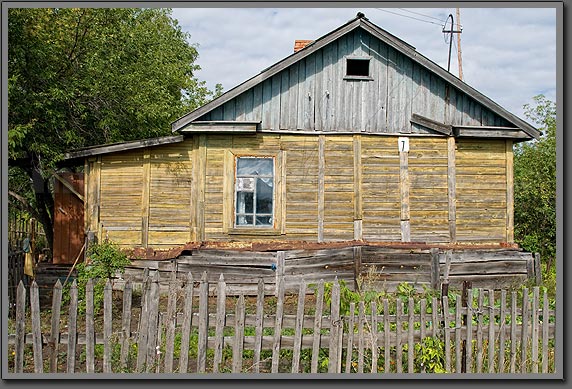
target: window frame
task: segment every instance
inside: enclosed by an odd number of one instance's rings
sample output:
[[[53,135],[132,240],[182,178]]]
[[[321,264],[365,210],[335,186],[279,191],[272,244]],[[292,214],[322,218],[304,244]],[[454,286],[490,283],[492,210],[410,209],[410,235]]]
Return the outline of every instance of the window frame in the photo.
[[[344,56],[344,75],[343,80],[348,80],[373,81],[374,79],[371,75],[372,70],[371,65],[372,56],[359,56],[352,55],[348,56]],[[368,76],[360,75],[348,75],[348,61],[352,60],[368,61]]]
[[[228,235],[246,235],[273,236],[285,234],[285,225],[284,221],[285,209],[285,188],[284,186],[285,180],[283,164],[285,156],[285,152],[281,150],[275,153],[235,152],[231,150],[226,150],[225,155],[224,168],[225,172],[224,177],[223,188],[223,232]],[[236,208],[237,160],[242,157],[263,158],[272,158],[274,171],[273,182],[273,221],[272,225],[246,225],[242,226],[236,224]]]
[[[254,228],[258,229],[267,228],[274,228],[275,220],[275,202],[276,204],[275,185],[276,159],[271,156],[260,156],[242,155],[240,156],[235,156],[235,170],[234,175],[235,179],[234,198],[234,219],[233,228]],[[239,159],[248,159],[271,160],[272,164],[272,173],[263,175],[245,174],[239,175],[238,170]],[[272,208],[270,213],[261,212],[257,212],[258,186],[258,180],[264,178],[271,178],[272,182]],[[252,212],[239,212],[238,208],[239,198],[239,193],[253,193],[253,199]],[[252,190],[238,190],[238,183],[240,178],[245,179],[253,179]],[[237,220],[241,216],[252,216],[252,224],[238,224]],[[272,223],[270,224],[257,224],[257,216],[266,217],[270,216]]]

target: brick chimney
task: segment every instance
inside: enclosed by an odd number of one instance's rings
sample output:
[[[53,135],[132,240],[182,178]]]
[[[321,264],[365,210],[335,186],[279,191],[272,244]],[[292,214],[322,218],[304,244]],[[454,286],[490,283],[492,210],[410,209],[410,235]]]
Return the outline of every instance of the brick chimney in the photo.
[[[294,52],[296,52],[302,49],[308,45],[309,44],[313,42],[313,40],[296,40],[294,46]]]

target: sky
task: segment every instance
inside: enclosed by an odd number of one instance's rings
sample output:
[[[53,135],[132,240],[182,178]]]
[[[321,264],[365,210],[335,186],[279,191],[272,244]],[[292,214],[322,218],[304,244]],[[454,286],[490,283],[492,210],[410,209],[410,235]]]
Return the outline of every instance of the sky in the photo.
[[[449,50],[448,38],[442,31],[450,13],[458,23],[455,8],[361,8],[174,8],[172,14],[183,30],[190,34],[189,42],[197,46],[199,56],[196,62],[201,68],[195,75],[212,89],[220,82],[226,92],[291,54],[296,39],[316,39],[330,32],[355,17],[358,12],[363,12],[370,21],[413,46],[421,54],[446,69]],[[464,81],[511,112],[525,119],[523,105],[532,103],[533,96],[541,94],[556,102],[556,10],[552,8],[460,8],[462,68]],[[457,34],[454,33],[450,67],[452,74],[459,75],[457,56]],[[450,29],[450,20],[445,29]]]

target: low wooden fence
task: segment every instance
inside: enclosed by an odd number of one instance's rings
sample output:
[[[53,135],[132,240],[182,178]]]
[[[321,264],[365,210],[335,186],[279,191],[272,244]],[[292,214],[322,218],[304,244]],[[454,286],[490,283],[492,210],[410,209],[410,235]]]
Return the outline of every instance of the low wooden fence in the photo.
[[[211,290],[206,271],[198,281],[189,271],[185,280],[170,278],[168,296],[160,296],[159,272],[147,273],[142,289],[136,290],[128,279],[122,291],[114,291],[110,280],[105,286],[102,313],[94,312],[94,282],[88,282],[85,296],[79,296],[75,280],[71,287],[69,306],[62,306],[62,286],[59,281],[55,284],[50,316],[40,312],[38,288],[34,282],[29,290],[29,308],[26,302],[27,289],[21,283],[18,288],[15,320],[8,340],[10,372],[113,373],[130,372],[175,373],[417,373],[444,372],[505,373],[554,373],[555,311],[550,307],[546,292],[541,296],[539,287],[517,293],[500,290],[469,289],[465,305],[461,295],[437,297],[389,296],[369,302],[348,302],[343,285],[336,280],[332,283],[300,281],[298,294],[287,294],[283,277],[278,278],[277,295],[265,293],[264,281],[259,280],[256,298],[230,297],[226,294],[227,285],[222,274]]]
[[[442,282],[454,287],[460,287],[464,281],[470,281],[474,287],[510,288],[515,285],[520,285],[530,279],[540,284],[540,259],[530,253],[512,249],[469,249],[447,250],[435,248],[396,248],[363,245],[339,248],[269,252],[203,249],[190,251],[173,260],[133,260],[124,275],[135,283],[142,283],[144,268],[160,271],[163,280],[167,280],[171,272],[176,272],[179,279],[184,280],[188,271],[198,274],[206,271],[212,284],[216,283],[218,276],[222,273],[226,281],[229,295],[256,294],[258,279],[263,278],[266,290],[270,292],[276,289],[277,273],[284,274],[286,291],[293,292],[298,290],[300,277],[304,277],[309,282],[323,280],[330,282],[335,279],[344,280],[352,290],[365,277],[379,289],[393,292],[400,283],[408,282],[421,292],[426,288],[440,289]],[[284,263],[277,259],[284,252]],[[162,282],[163,291],[168,285]]]

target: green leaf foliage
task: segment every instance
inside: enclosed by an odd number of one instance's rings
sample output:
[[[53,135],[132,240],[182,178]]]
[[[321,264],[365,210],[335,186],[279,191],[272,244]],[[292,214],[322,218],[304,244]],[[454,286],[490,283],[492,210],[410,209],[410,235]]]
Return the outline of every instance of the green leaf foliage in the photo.
[[[514,181],[515,203],[514,213],[515,219],[515,240],[527,251],[540,253],[541,259],[545,264],[553,262],[556,252],[556,104],[542,95],[534,96],[534,105],[528,104],[524,106],[526,116],[536,124],[543,134],[539,140],[517,144],[515,148],[514,169]]]
[[[171,134],[170,123],[187,112],[205,103],[222,90],[211,91],[193,75],[201,68],[195,63],[198,57],[197,46],[190,43],[190,35],[182,31],[169,9],[148,8],[9,8],[8,13],[8,136],[9,166],[11,170],[21,170],[28,178],[28,188],[22,188],[9,181],[10,188],[29,201],[37,210],[45,230],[50,232],[53,202],[50,185],[45,183],[65,153],[82,147],[161,136]]]

